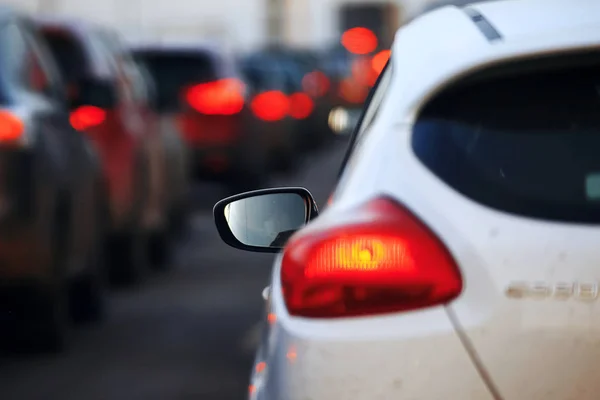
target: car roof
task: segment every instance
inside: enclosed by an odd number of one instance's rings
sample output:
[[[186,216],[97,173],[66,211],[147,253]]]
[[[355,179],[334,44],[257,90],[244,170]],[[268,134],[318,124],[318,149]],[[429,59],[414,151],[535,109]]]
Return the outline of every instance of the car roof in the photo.
[[[91,30],[96,31],[102,30],[103,31],[107,29],[104,26],[85,20],[61,16],[37,15],[31,18],[38,26],[61,28],[78,35],[85,35],[85,33]]]
[[[425,101],[447,85],[464,75],[494,64],[521,58],[530,58],[536,55],[551,54],[600,46],[600,0],[584,0],[574,7],[563,0],[496,0],[469,4],[465,6],[447,5],[422,15],[405,25],[397,31],[392,49],[392,63],[395,70],[401,69],[402,73],[394,73],[391,84],[404,94],[403,106],[416,112]],[[412,122],[415,113],[398,113],[408,119],[408,123]]]
[[[129,44],[129,48],[134,51],[170,51],[193,52],[217,54],[223,51],[218,44],[207,40],[197,40],[192,42],[182,41],[174,41],[171,40],[167,41],[151,41],[131,43]]]
[[[239,72],[233,55],[230,51],[224,48],[214,41],[204,40],[203,39],[191,41],[178,41],[174,40],[158,41],[152,41],[129,43],[129,48],[132,52],[171,53],[196,53],[207,56],[214,64],[216,69],[221,75],[229,77],[238,76]]]

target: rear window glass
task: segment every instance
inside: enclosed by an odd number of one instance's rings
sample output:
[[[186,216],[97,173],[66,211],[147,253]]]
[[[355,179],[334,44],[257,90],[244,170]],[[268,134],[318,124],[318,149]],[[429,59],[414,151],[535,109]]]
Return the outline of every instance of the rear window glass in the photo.
[[[258,92],[262,91],[277,90],[286,90],[286,76],[284,71],[275,59],[263,57],[251,57],[241,61],[240,66],[240,70],[243,77],[249,85],[251,89]]]
[[[147,51],[138,51],[133,54],[137,61],[143,64],[154,80],[158,97],[158,102],[161,109],[170,109],[179,107],[179,101],[182,89],[190,85],[197,83],[203,83],[215,80],[219,78],[218,72],[214,60],[207,54],[198,52],[192,53],[174,53]]]
[[[42,30],[41,32],[46,41],[49,49],[53,55],[63,79],[69,82],[74,82],[81,78],[87,69],[87,58],[84,50],[82,46],[70,33],[57,30]]]
[[[424,165],[452,188],[479,203],[503,211],[535,218],[571,222],[600,223],[600,56],[595,54],[594,59],[573,57],[567,64],[558,59],[541,61],[527,72],[514,70],[509,74],[495,71],[494,78],[481,79],[467,83],[441,94],[422,110],[413,128],[412,144],[414,152]],[[553,67],[556,62],[561,62],[563,66]]]

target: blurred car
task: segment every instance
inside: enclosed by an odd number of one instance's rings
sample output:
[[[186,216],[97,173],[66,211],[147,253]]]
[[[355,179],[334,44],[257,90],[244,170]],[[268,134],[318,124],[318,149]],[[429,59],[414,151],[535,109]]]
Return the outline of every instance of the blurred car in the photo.
[[[140,110],[143,124],[143,130],[147,135],[146,143],[149,156],[149,197],[148,205],[145,209],[144,225],[149,231],[148,255],[153,266],[164,269],[170,266],[170,259],[173,228],[182,226],[182,220],[186,217],[187,187],[186,183],[187,170],[180,168],[185,165],[185,154],[179,135],[175,134],[169,129],[164,129],[164,123],[157,109],[157,97],[155,84],[144,65],[134,60],[131,52],[117,33],[111,30],[102,30],[102,37],[105,44],[132,84],[130,85]]]
[[[327,93],[329,89],[329,80],[321,70],[318,57],[311,52],[292,49],[270,49],[267,54],[278,61],[286,77],[286,88],[290,101],[290,116],[297,121],[297,128],[299,132],[301,149],[305,151],[317,149],[325,143],[332,136],[328,124],[328,117],[331,106]]]
[[[287,171],[295,167],[301,153],[301,135],[297,122],[290,116],[290,101],[288,89],[288,80],[285,72],[278,60],[262,52],[255,52],[242,56],[239,61],[240,70],[248,87],[248,95],[251,108],[257,128],[262,134],[267,146],[269,166],[274,170]]]
[[[0,42],[0,161],[0,302],[3,316],[0,334],[15,333],[12,339],[40,350],[59,351],[68,345],[70,320],[91,322],[102,318],[104,309],[103,251],[106,213],[103,179],[99,158],[88,138],[72,128],[69,122],[68,100],[55,63],[30,19],[3,7],[0,11]],[[83,97],[92,95],[85,90]]]
[[[135,65],[114,44],[111,31],[91,23],[50,18],[38,18],[37,25],[57,62],[71,101],[71,124],[91,140],[100,155],[106,184],[110,213],[108,222],[111,238],[109,246],[111,277],[114,282],[132,284],[143,278],[148,268],[149,242],[151,235],[160,228],[164,219],[157,175],[162,163],[158,140],[158,133],[147,107],[146,89],[142,81],[135,75]],[[89,97],[83,97],[82,93],[90,93]]]
[[[160,107],[156,83],[152,75],[144,64],[136,61],[145,82],[149,90],[150,104],[152,111],[158,115],[162,145],[165,151],[165,176],[168,183],[168,190],[165,192],[169,218],[169,230],[171,234],[178,235],[184,233],[187,225],[190,210],[189,195],[190,189],[189,158],[188,149],[178,130],[175,122],[168,114],[164,114]]]
[[[205,179],[222,183],[232,190],[260,188],[268,174],[264,136],[253,123],[253,117],[246,100],[246,89],[233,59],[224,51],[210,44],[158,43],[137,44],[133,50],[136,60],[145,65],[155,82],[158,96],[157,107],[164,122],[177,129],[189,149],[191,175],[197,179]]]
[[[330,82],[330,89],[327,94],[327,98],[331,107],[328,117],[328,124],[333,133],[342,136],[347,136],[351,133],[357,122],[360,116],[363,104],[367,96],[370,89],[369,85],[361,81],[360,77],[369,78],[366,74],[361,74],[359,70],[364,70],[369,67],[368,57],[364,56],[357,56],[350,53],[344,48],[336,45],[324,52],[322,66],[324,73],[328,78]],[[356,64],[359,68],[352,68]]]
[[[279,188],[245,193],[218,202],[214,209],[216,226],[224,241],[239,249],[277,253],[266,301],[264,328],[251,379],[249,399],[369,399],[378,398],[477,399],[595,399],[600,386],[595,367],[600,354],[597,340],[600,329],[597,260],[600,256],[600,165],[599,150],[600,2],[586,1],[575,7],[561,0],[507,0],[439,8],[412,21],[397,33],[392,55],[369,99],[349,149],[331,204],[319,215],[312,195],[303,188]],[[282,247],[271,244],[275,237],[300,227]],[[435,32],[445,31],[443,42]]]

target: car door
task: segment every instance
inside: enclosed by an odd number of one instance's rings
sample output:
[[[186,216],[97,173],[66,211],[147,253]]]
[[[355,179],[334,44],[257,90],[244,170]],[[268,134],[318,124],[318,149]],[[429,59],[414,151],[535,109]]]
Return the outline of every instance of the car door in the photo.
[[[34,75],[31,81],[31,87],[38,92],[47,104],[44,113],[44,118],[56,139],[57,145],[61,150],[62,158],[62,172],[64,179],[64,192],[71,214],[69,230],[70,236],[69,256],[74,258],[67,260],[70,267],[69,273],[76,273],[85,266],[86,251],[93,241],[94,211],[96,174],[94,172],[97,167],[97,159],[90,143],[83,135],[74,130],[69,121],[69,111],[64,85],[59,75],[57,67],[37,30],[32,24],[25,20],[20,27],[27,48],[29,64],[25,67],[32,70]]]
[[[109,111],[107,118],[114,128],[110,139],[99,140],[98,144],[104,155],[106,176],[108,176],[115,227],[124,228],[135,219],[138,214],[140,201],[145,201],[144,174],[145,162],[143,151],[143,144],[145,137],[143,130],[142,118],[137,107],[132,79],[125,70],[123,63],[110,38],[110,34],[101,29],[89,31],[88,39],[90,44],[102,59],[106,61],[111,80],[115,86],[118,98],[118,103],[115,108]]]
[[[67,149],[63,144],[52,100],[45,81],[46,77],[39,68],[24,31],[24,23],[21,19],[13,18],[2,27],[0,39],[10,56],[3,60],[8,90],[11,94],[11,110],[22,116],[27,126],[27,148],[22,153],[25,160],[16,171],[9,167],[14,178],[26,182],[22,186],[28,186],[27,206],[22,208],[28,211],[26,216],[36,218],[40,226],[47,226],[54,207],[57,191],[65,187],[68,180],[66,173]],[[16,159],[11,157],[7,162],[12,162]]]

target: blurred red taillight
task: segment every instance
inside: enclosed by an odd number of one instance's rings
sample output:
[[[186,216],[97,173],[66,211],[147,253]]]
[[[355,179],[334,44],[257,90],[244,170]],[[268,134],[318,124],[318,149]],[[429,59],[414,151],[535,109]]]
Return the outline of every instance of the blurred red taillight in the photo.
[[[348,317],[406,311],[443,304],[457,297],[462,290],[462,277],[454,260],[444,245],[432,231],[403,206],[388,198],[378,198],[352,212],[347,220],[331,225],[326,223],[320,226],[318,221],[292,238],[284,250],[281,273],[283,294],[289,313],[295,316],[323,318]]]
[[[356,27],[349,29],[342,34],[341,43],[350,53],[362,55],[367,54],[375,50],[378,44],[378,39],[374,32],[364,27]]]
[[[22,136],[24,134],[25,128],[23,121],[17,116],[8,111],[0,110],[0,143],[8,143],[18,141]]]
[[[368,95],[369,90],[369,86],[356,81],[351,78],[344,78],[339,84],[339,94],[341,98],[348,102],[355,104],[359,104],[363,103],[366,99]]]
[[[106,118],[106,111],[101,108],[94,106],[85,105],[77,108],[71,112],[70,117],[70,122],[74,129],[81,131],[97,126],[104,122]]]
[[[319,71],[312,71],[304,76],[302,80],[302,86],[304,91],[309,94],[313,97],[321,97],[325,95],[329,91],[331,84],[329,79],[323,72]]]
[[[293,93],[289,98],[289,112],[291,116],[295,119],[305,119],[309,117],[312,113],[314,109],[314,103],[312,99],[307,94],[303,93]]]
[[[188,104],[194,109],[202,114],[211,115],[233,115],[242,111],[244,104],[244,96],[243,94],[244,86],[242,82],[236,79],[224,79],[212,82],[199,84],[190,87],[185,93],[185,98]]]
[[[251,108],[255,115],[262,120],[271,122],[283,119],[288,113],[290,108],[290,104],[289,100],[285,94],[279,91],[269,91],[258,94],[252,101]]]

